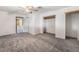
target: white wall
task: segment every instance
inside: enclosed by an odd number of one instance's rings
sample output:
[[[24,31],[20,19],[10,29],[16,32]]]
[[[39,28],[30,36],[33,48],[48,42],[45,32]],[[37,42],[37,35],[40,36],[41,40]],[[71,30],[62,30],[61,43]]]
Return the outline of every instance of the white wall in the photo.
[[[39,14],[28,14],[28,15],[9,14],[8,12],[0,11],[0,36],[3,36],[3,35],[14,34],[16,33],[16,17],[24,17],[24,25],[23,25],[24,32],[28,32],[32,34],[37,34],[37,32],[39,32],[39,29],[38,30],[36,29],[40,25],[37,25],[37,24],[39,24],[39,22],[37,23],[37,21],[36,20],[38,20],[38,17],[35,16]],[[37,25],[37,26],[36,25]],[[37,31],[36,30],[37,30]]]
[[[36,18],[35,14],[30,14],[29,17],[30,17],[29,20],[29,33],[34,34],[36,34],[35,29],[35,16]]]
[[[65,39],[65,15],[63,10],[59,10],[56,15],[56,23],[55,30],[56,38],[60,38]]]
[[[15,14],[9,13],[4,11],[0,11],[0,36],[12,34],[16,34],[16,18],[17,16],[21,17],[27,17],[25,15]],[[29,31],[27,30],[25,29],[28,27],[24,28],[24,30],[26,30],[25,32]],[[27,21],[24,22],[27,23]],[[26,20],[27,18],[24,19]],[[27,25],[26,24],[26,26],[27,26]]]
[[[52,15],[56,15],[55,24],[55,30],[56,38],[60,38],[65,39],[65,35],[66,37],[65,33],[66,29],[65,28],[65,20],[66,22],[65,17],[65,11],[66,13],[69,9],[70,12],[71,9],[75,9],[73,7],[71,8],[67,8],[54,11],[50,11],[45,13],[34,14],[30,14],[29,17],[30,17],[29,20],[29,33],[33,34],[42,33],[43,33],[43,17],[46,16]],[[6,12],[4,12],[0,11],[0,37],[2,35],[6,35],[16,33],[16,30],[15,21],[16,23],[15,18],[17,15],[15,14],[16,15],[9,14]],[[77,8],[78,10],[78,7]]]
[[[56,15],[55,24],[55,36],[56,38],[60,38],[65,39],[66,33],[66,24],[65,13],[77,10],[79,10],[79,7],[67,7],[69,8],[64,8],[59,10],[46,12],[47,13],[40,13],[39,18],[40,21],[39,22],[40,26],[39,24],[40,31],[39,29],[39,33],[43,33],[43,17],[46,16],[52,15]]]
[[[38,13],[34,14],[36,13],[31,13],[33,14],[29,14],[29,33],[32,34],[37,34],[41,33],[40,29],[41,31],[41,22],[42,22],[40,18],[40,14]]]
[[[66,27],[66,36],[72,37],[76,37],[77,39],[77,33],[79,30],[79,12],[77,13],[71,13],[66,15],[66,24],[67,22]]]
[[[55,30],[56,38],[60,38],[65,39],[65,17],[64,10],[62,9],[60,10],[55,11],[51,11],[41,14],[40,15],[40,22],[41,26],[40,27],[41,31],[40,29],[41,33],[43,33],[43,17],[52,15],[56,15],[55,22]]]
[[[41,31],[41,22],[42,22],[40,18],[40,14],[38,12],[35,16],[35,34],[37,34],[41,33],[40,29]]]
[[[26,16],[25,18],[24,16],[23,25],[24,32],[29,32],[29,19],[30,21],[29,16]]]
[[[16,20],[15,22],[15,16],[13,15],[11,15],[6,12],[0,11],[0,36],[5,35],[12,34],[16,33],[16,28],[15,26],[16,22],[15,24]]]

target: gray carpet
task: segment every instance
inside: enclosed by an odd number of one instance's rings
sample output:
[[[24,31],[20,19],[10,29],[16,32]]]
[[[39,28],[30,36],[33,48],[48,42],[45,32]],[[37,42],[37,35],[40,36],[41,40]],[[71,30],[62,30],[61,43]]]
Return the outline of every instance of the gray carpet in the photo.
[[[56,39],[54,35],[50,34],[44,34],[32,35],[28,33],[19,33],[21,34],[17,34],[2,36],[0,38],[0,52],[78,52],[79,50],[79,42],[75,39],[65,39],[67,40],[61,39]]]

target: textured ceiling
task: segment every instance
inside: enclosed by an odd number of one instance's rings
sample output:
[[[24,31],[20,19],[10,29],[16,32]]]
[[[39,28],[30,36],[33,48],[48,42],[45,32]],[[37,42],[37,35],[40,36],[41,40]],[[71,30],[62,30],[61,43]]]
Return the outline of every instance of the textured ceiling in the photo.
[[[16,13],[23,14],[27,14],[27,13],[22,7],[18,6],[0,6],[0,10],[9,12],[10,13]],[[39,13],[44,12],[50,11],[54,10],[52,11],[57,10],[62,8],[66,8],[68,6],[40,6],[43,8],[38,9],[40,10],[35,12],[41,12]]]

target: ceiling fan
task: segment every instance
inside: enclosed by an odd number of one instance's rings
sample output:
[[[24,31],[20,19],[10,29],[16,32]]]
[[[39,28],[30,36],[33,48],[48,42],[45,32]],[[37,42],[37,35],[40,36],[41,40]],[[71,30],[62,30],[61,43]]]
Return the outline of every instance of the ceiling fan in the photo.
[[[40,11],[38,10],[43,7],[38,6],[26,6],[24,7],[23,7],[26,12],[31,13],[34,11]]]

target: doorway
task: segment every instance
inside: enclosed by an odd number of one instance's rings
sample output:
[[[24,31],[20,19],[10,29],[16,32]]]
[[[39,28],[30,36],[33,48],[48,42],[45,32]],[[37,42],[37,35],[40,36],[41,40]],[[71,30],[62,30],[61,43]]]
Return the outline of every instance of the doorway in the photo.
[[[55,15],[51,15],[49,16],[45,16],[43,19],[43,23],[44,21],[43,26],[43,33],[46,33],[55,34]]]
[[[16,17],[16,33],[20,33],[24,31],[23,27],[23,23],[24,19],[23,17]]]
[[[71,13],[66,13],[66,38],[69,39],[78,39],[79,33],[78,35],[79,31],[79,12],[69,12]]]

